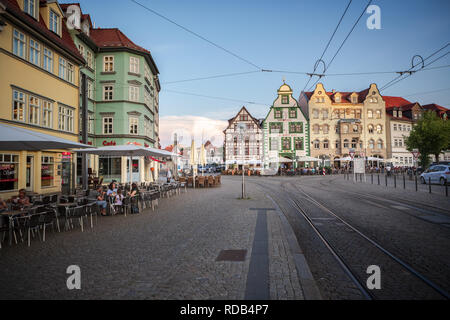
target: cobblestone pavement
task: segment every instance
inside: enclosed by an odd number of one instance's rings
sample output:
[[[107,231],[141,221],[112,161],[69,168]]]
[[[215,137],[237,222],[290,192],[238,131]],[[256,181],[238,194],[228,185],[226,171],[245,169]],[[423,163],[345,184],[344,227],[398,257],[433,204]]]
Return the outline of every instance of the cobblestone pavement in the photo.
[[[48,233],[46,243],[33,239],[30,249],[23,243],[0,249],[0,299],[240,299],[244,298],[254,236],[257,212],[249,208],[274,208],[273,203],[257,188],[247,188],[250,200],[238,200],[240,189],[240,180],[224,177],[221,187],[191,190],[169,199],[162,199],[158,209],[137,215],[106,217],[100,218],[93,230],[87,228],[83,234],[78,228],[68,232]],[[267,210],[270,299],[302,299],[304,295],[296,266],[277,212]],[[67,277],[66,270],[69,265],[78,265],[81,269],[81,290],[68,290],[66,286]],[[220,250],[239,249],[248,250],[244,262],[216,261]]]
[[[383,277],[385,291],[377,295],[392,299],[405,298],[437,298],[441,297],[421,283],[401,280],[408,277],[407,272],[398,268],[387,259],[371,249],[366,241],[347,233],[342,223],[331,218],[324,211],[305,199],[296,187],[299,187],[339,216],[373,239],[448,292],[450,288],[450,249],[448,240],[450,236],[450,221],[449,200],[441,195],[414,192],[365,184],[348,182],[341,176],[307,176],[303,177],[274,177],[259,179],[254,177],[250,181],[261,185],[279,200],[295,231],[324,298],[329,299],[345,299],[360,298],[354,288],[339,271],[327,252],[322,250],[322,245],[317,242],[304,220],[289,207],[283,193],[290,192],[292,196],[300,200],[303,207],[314,220],[314,223],[334,245],[352,267],[361,269],[359,274],[363,274],[367,263],[382,264],[382,270],[390,270]],[[366,196],[375,196],[378,198],[370,198]]]

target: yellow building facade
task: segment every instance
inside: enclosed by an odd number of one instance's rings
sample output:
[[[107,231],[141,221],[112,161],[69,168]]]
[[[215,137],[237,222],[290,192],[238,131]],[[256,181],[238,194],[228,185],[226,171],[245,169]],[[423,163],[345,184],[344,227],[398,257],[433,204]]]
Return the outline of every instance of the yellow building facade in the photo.
[[[71,40],[65,24],[63,12],[56,1],[22,0],[0,0],[0,122],[78,142],[79,125],[79,67],[85,63]],[[36,152],[0,150],[0,198],[5,199],[17,194],[18,190],[22,189],[41,194],[60,192],[63,180],[64,163],[73,162],[70,156],[63,156],[64,150],[48,150]]]

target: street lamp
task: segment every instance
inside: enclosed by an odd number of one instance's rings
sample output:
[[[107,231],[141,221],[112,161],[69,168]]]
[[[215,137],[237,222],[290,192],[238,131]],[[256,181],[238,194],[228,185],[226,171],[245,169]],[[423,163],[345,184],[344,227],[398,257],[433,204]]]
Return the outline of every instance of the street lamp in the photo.
[[[245,160],[244,151],[244,140],[245,128],[245,124],[243,123],[239,123],[238,126],[238,136],[241,142],[242,162],[242,199],[245,199],[245,180],[244,176],[245,176],[244,170],[245,166],[244,164]]]

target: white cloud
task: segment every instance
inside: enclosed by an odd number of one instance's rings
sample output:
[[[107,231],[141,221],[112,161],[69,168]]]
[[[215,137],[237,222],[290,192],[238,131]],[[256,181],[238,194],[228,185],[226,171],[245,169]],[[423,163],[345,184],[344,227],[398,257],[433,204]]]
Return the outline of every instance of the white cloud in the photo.
[[[225,130],[228,124],[227,121],[211,119],[211,118],[196,116],[166,116],[160,118],[160,133],[161,145],[163,148],[173,143],[175,133],[177,132],[179,144],[190,147],[192,138],[195,139],[196,146],[199,146],[202,142],[209,140],[216,146],[222,146],[224,137],[223,130]]]

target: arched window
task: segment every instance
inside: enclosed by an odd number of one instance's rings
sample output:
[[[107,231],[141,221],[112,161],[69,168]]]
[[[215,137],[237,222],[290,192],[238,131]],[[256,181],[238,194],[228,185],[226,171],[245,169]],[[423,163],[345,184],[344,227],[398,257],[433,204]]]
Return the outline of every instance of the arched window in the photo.
[[[376,117],[377,119],[381,119],[381,112],[382,111],[378,110],[376,112]]]
[[[324,125],[323,126],[323,132],[324,134],[328,134],[329,130],[329,126],[326,124]]]
[[[369,141],[369,147],[370,149],[374,149],[374,141],[375,140],[371,139]]]
[[[349,128],[348,125],[344,125],[343,128],[343,133],[348,133]]]
[[[328,140],[324,140],[323,145],[324,149],[328,149],[329,147],[329,141]]]
[[[368,131],[371,135],[372,134],[374,133],[374,129],[373,125],[369,124],[371,125],[368,125]]]
[[[377,142],[377,147],[378,149],[382,149],[383,147],[383,142],[380,138]]]
[[[319,117],[319,110],[317,109],[313,109],[313,117],[314,119],[318,119]]]
[[[327,109],[323,109],[322,112],[323,117],[324,121],[326,119],[328,119],[328,110]]]
[[[381,125],[377,125],[376,130],[378,134],[381,134],[382,132],[382,126]]]
[[[344,148],[349,148],[349,140],[348,139],[344,139]]]
[[[340,148],[340,144],[339,140],[336,140],[335,143],[335,148],[338,149]]]
[[[320,149],[320,142],[317,138],[314,142],[314,148],[316,149]]]
[[[373,117],[373,111],[372,110],[368,110],[367,113],[369,119],[372,119]]]
[[[319,126],[320,125],[316,124],[313,126],[313,130],[314,134],[319,134]]]
[[[353,138],[351,142],[351,144],[352,148],[356,149],[357,145],[357,139],[355,138]]]

